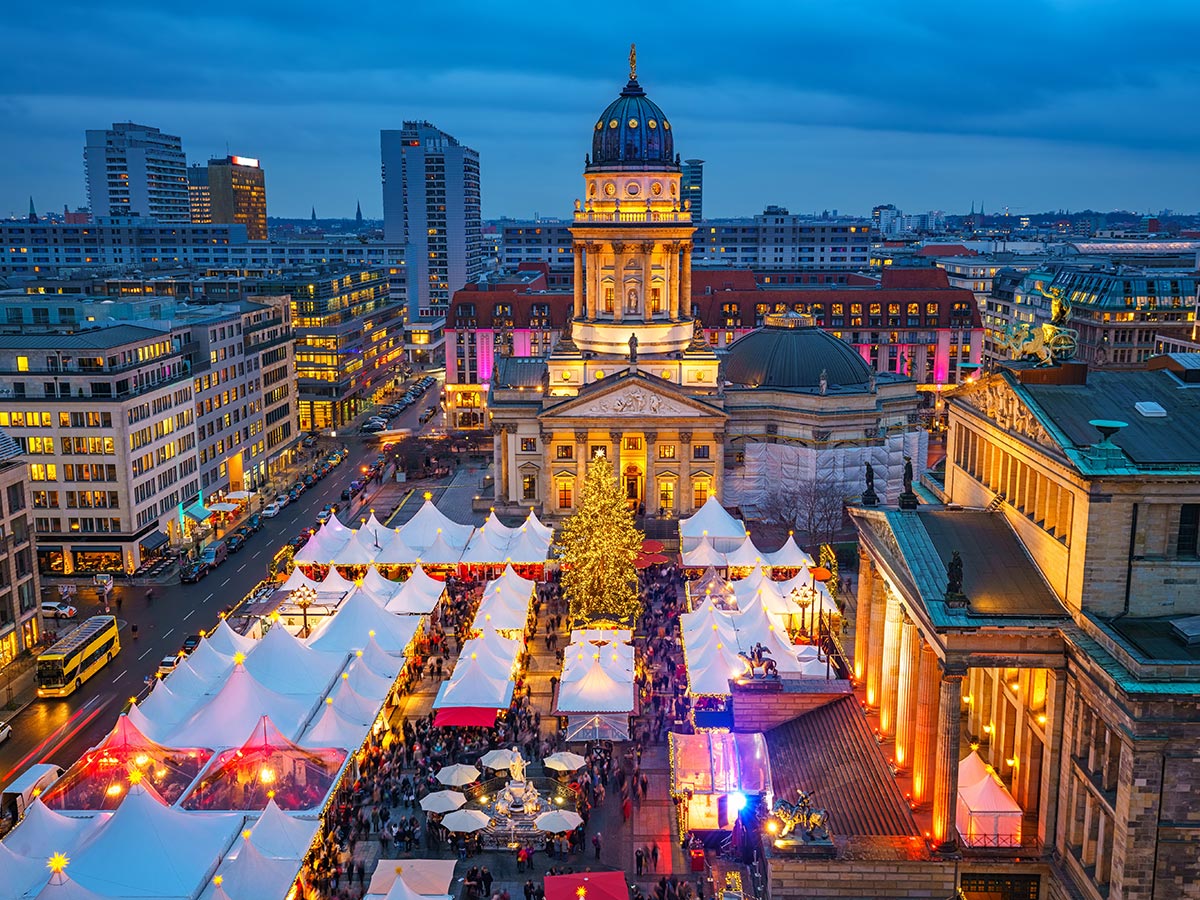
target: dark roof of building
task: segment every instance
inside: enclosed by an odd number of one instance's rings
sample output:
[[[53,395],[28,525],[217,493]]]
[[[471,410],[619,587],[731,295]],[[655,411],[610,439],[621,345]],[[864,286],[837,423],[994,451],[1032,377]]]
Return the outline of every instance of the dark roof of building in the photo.
[[[129,324],[119,324],[68,334],[0,334],[0,350],[41,349],[67,350],[104,349],[155,339],[162,339],[167,336],[167,332]]]
[[[766,325],[740,338],[731,345],[725,360],[725,379],[735,385],[744,387],[789,390],[819,388],[823,372],[830,390],[838,387],[865,390],[872,376],[872,369],[850,345],[812,324],[805,324],[802,317],[791,315],[768,318]]]
[[[492,380],[492,387],[514,389],[519,388],[536,389],[543,387],[547,361],[541,357],[498,357],[495,362]]]
[[[1140,466],[1194,465],[1200,462],[1200,446],[1197,442],[1197,425],[1200,421],[1200,387],[1186,387],[1168,371],[1121,371],[1089,370],[1086,384],[1068,385],[1022,383],[1021,387],[1032,399],[1043,414],[1078,448],[1099,443],[1101,436],[1090,420],[1117,420],[1128,424],[1111,436],[1111,442],[1119,447],[1132,462]],[[1148,416],[1137,410],[1138,403],[1153,403],[1161,407],[1164,415]]]
[[[949,564],[954,551],[959,551],[963,564],[963,591],[967,596],[971,613],[993,616],[1065,616],[1066,612],[1002,514],[974,510],[954,510],[919,508],[919,519],[943,564]]]
[[[795,802],[798,790],[814,793],[817,807],[827,810],[831,832],[839,837],[867,835],[912,836],[921,833],[855,697],[849,696],[836,700],[765,733],[770,760],[773,791],[776,798]]]
[[[619,97],[609,104],[594,125],[591,156],[587,171],[626,170],[677,171],[671,125],[660,108],[647,97],[635,77],[631,77]]]
[[[976,251],[970,249],[960,244],[950,244],[948,245],[926,245],[919,250],[916,255],[920,257],[947,257],[974,256],[978,255]]]

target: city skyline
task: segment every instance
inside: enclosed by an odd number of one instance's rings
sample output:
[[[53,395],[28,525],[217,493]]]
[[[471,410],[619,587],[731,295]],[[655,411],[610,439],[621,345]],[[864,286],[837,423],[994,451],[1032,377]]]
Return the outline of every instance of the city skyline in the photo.
[[[722,10],[697,8],[666,37],[618,20],[597,22],[459,4],[457,16],[408,9],[402,18],[379,6],[366,18],[319,21],[318,6],[234,8],[176,18],[140,1],[96,8],[64,1],[53,30],[32,6],[14,12],[11,36],[32,58],[89,61],[131,37],[160,46],[202,45],[204,52],[143,57],[136,66],[59,66],[28,67],[16,77],[5,97],[10,134],[0,153],[0,214],[25,214],[30,194],[41,211],[86,205],[81,157],[85,131],[121,121],[141,122],[181,136],[190,163],[231,152],[258,157],[272,174],[272,216],[351,215],[357,199],[370,219],[381,215],[377,133],[409,119],[427,119],[481,153],[484,217],[565,215],[579,191],[587,125],[624,81],[629,41],[639,43],[640,78],[650,97],[674,114],[681,155],[706,159],[706,213],[711,216],[747,215],[772,202],[803,212],[831,208],[865,216],[876,203],[960,212],[975,200],[992,210],[1200,208],[1200,189],[1193,175],[1200,125],[1175,111],[1194,108],[1199,92],[1192,47],[1200,30],[1200,11],[1178,2],[1155,5],[1152,12],[1074,2],[1017,4],[1003,20],[945,3],[925,4],[920,16],[887,10],[859,20],[808,7],[781,12],[760,5],[733,21]],[[439,31],[447,20],[469,23],[453,36]],[[388,53],[394,34],[404,34],[403,53]]]

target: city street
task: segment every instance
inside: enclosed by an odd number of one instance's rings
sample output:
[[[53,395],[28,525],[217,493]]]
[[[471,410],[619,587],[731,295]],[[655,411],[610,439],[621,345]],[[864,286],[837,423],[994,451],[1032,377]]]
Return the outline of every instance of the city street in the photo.
[[[341,492],[377,454],[382,441],[357,434],[357,428],[319,445],[326,452],[344,444],[350,451],[348,459],[272,519],[264,519],[264,528],[249,538],[244,547],[198,583],[155,585],[153,601],[146,601],[146,586],[133,586],[118,582],[112,609],[120,621],[121,652],[68,699],[36,700],[10,721],[13,729],[10,739],[0,746],[0,785],[6,784],[18,773],[33,763],[53,762],[66,767],[110,731],[116,719],[133,697],[143,695],[162,658],[178,653],[186,636],[213,628],[221,610],[236,603],[267,575],[268,566],[281,545],[296,536],[303,527],[317,526],[317,513],[329,502],[345,507]],[[422,427],[417,419],[423,409],[440,401],[440,381],[391,424],[397,428],[411,428],[414,434],[440,424],[440,416]],[[91,597],[78,604],[79,620],[104,612]],[[134,639],[131,626],[136,623],[140,634]]]

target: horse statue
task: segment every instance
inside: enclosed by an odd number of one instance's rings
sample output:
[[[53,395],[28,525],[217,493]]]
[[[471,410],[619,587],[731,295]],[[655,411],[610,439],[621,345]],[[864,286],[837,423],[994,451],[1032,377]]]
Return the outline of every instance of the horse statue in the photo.
[[[752,678],[758,677],[757,670],[762,669],[762,677],[765,679],[778,677],[778,671],[776,663],[768,654],[766,649],[761,643],[757,643],[748,653],[739,652],[738,656],[744,663],[748,672]]]
[[[1008,350],[1011,359],[1036,359],[1041,365],[1051,365],[1054,361],[1054,353],[1048,344],[1042,329],[1031,329],[1027,323],[1009,324],[1002,332],[997,334],[995,339],[998,347]]]
[[[812,793],[798,790],[796,804],[782,799],[777,800],[772,810],[772,815],[782,823],[782,828],[779,834],[781,840],[795,829],[805,841],[827,841],[830,837],[827,825],[828,817],[826,811],[812,809]]]

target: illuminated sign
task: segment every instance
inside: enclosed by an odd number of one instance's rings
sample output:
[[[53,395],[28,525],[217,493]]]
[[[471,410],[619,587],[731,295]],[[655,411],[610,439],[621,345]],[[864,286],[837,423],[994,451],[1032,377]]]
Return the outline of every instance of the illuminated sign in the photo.
[[[231,156],[230,159],[232,164],[250,167],[259,167],[259,160],[256,158],[243,157],[237,156]]]

